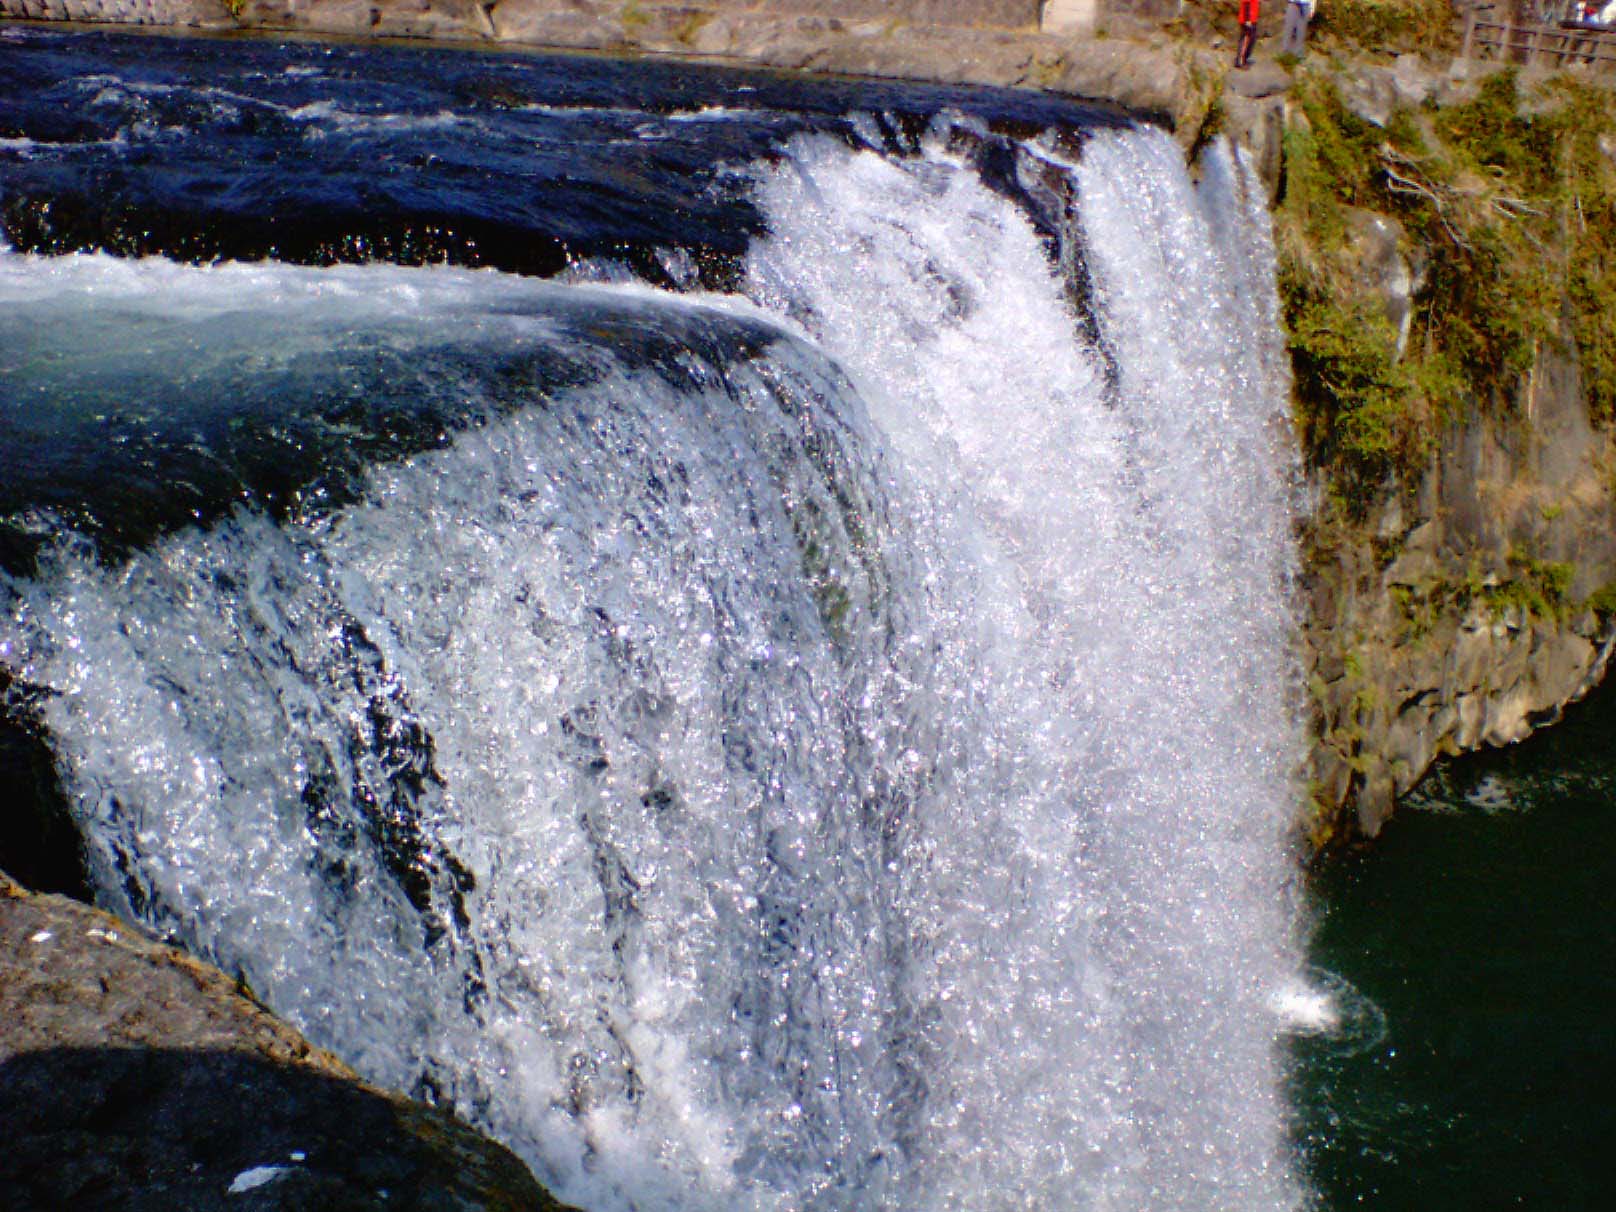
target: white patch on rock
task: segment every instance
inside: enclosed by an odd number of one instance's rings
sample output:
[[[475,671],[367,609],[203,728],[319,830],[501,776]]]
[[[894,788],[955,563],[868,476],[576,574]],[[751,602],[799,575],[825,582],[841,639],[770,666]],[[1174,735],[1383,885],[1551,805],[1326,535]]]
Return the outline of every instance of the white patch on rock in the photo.
[[[244,1171],[238,1174],[228,1189],[228,1194],[241,1194],[258,1188],[279,1180],[290,1170],[287,1166],[257,1166]]]

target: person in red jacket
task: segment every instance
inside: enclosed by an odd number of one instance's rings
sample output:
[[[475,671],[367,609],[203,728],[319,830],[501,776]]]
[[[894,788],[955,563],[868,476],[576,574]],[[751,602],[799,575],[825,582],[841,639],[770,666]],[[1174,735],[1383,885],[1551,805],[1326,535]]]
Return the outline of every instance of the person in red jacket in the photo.
[[[1257,37],[1257,28],[1260,0],[1239,0],[1238,18],[1240,30],[1234,67],[1238,69],[1248,68],[1249,58]]]

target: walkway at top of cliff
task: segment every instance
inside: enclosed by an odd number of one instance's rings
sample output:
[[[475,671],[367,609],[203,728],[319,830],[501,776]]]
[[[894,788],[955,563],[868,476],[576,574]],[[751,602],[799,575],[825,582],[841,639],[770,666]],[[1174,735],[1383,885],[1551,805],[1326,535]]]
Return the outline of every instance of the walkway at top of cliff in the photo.
[[[427,39],[465,44],[658,55],[804,71],[965,84],[1034,87],[1086,99],[1110,101],[1139,113],[1164,117],[1187,138],[1192,138],[1223,73],[1223,55],[1165,38],[1158,29],[1140,41],[1105,36],[1107,30],[1147,33],[1149,0],[378,0],[0,0],[0,17],[213,31],[287,32],[332,37]]]

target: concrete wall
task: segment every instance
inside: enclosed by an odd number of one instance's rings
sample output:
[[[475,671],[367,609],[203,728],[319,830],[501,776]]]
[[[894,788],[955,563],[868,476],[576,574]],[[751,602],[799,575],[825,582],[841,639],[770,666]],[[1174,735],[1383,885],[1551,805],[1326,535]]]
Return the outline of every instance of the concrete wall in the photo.
[[[1087,34],[1093,31],[1097,24],[1102,0],[1045,0],[1041,20],[1041,29],[1047,33],[1057,35]]]

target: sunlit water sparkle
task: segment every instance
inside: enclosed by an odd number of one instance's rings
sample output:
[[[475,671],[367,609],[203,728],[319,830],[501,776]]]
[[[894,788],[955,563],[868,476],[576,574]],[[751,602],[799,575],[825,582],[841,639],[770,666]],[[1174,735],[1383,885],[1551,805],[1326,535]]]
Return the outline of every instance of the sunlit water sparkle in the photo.
[[[1017,171],[1068,191],[1051,239],[939,129],[906,157],[803,132],[745,171],[768,231],[750,242],[734,294],[669,294],[619,279],[604,261],[556,284],[461,270],[0,257],[9,374],[41,450],[97,452],[97,434],[129,433],[135,493],[196,490],[196,523],[120,529],[114,500],[75,517],[95,534],[46,543],[36,573],[0,582],[0,660],[33,687],[104,903],[176,934],[373,1079],[448,1100],[515,1148],[561,1196],[593,1209],[1292,1208],[1307,1202],[1288,1148],[1282,1035],[1343,1029],[1338,993],[1304,972],[1290,830],[1298,739],[1290,645],[1294,470],[1272,330],[1272,255],[1249,173],[1218,148],[1197,188],[1163,134],[1099,131],[1081,149],[1026,143]],[[276,501],[208,496],[221,451],[248,467],[261,449],[335,470]],[[55,507],[34,505],[9,521],[44,534]],[[724,122],[719,106],[667,120]]]

